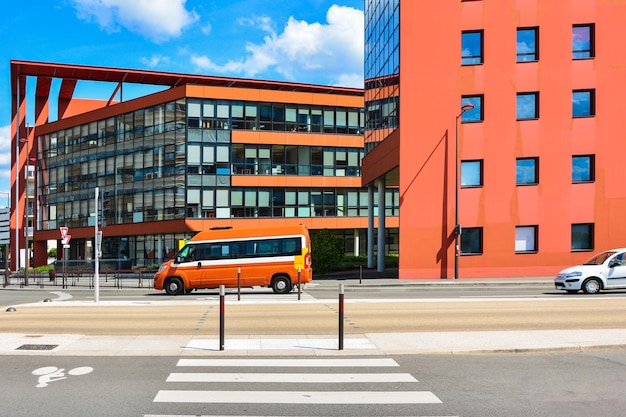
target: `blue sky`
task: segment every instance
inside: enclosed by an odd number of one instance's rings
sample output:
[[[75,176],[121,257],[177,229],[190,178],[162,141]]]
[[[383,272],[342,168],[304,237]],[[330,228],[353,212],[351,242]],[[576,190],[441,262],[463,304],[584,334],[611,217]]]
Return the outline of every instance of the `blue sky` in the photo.
[[[10,191],[10,126],[11,118],[10,75],[10,60],[24,60],[202,74],[356,87],[363,87],[363,0],[282,0],[278,1],[250,0],[203,1],[199,0],[24,0],[20,2],[7,2],[0,26],[0,60],[3,64],[0,73],[0,192]],[[96,89],[93,85],[79,84],[74,96],[108,98],[114,89],[111,85]],[[8,204],[6,194],[0,194],[0,207]],[[27,114],[27,122],[32,124],[32,114]],[[29,83],[26,90],[31,90],[34,83]],[[125,89],[125,100],[131,98]]]

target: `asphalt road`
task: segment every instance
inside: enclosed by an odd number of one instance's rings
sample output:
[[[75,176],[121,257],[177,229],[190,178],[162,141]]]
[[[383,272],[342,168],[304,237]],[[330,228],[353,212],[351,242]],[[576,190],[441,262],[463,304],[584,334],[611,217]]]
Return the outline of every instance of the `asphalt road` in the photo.
[[[345,334],[445,331],[541,330],[552,329],[613,329],[626,327],[626,306],[623,295],[616,294],[593,296],[552,294],[541,296],[514,295],[517,290],[509,289],[509,296],[478,295],[467,296],[468,290],[460,292],[453,298],[449,291],[446,298],[395,298],[396,288],[373,297],[351,296],[345,299]],[[61,333],[95,335],[173,335],[218,334],[220,316],[219,297],[215,292],[195,293],[189,296],[174,297],[138,291],[131,295],[125,291],[96,304],[92,301],[75,302],[72,294],[61,291],[36,294],[40,298],[45,296],[50,302],[39,301],[34,305],[17,305],[15,312],[1,311],[0,333]],[[336,334],[339,299],[318,299],[305,292],[299,302],[296,294],[278,295],[265,291],[243,294],[240,299],[232,291],[225,299],[225,320],[230,335],[281,335],[304,334],[313,335]]]
[[[626,407],[624,374],[626,370],[626,352],[608,352],[562,353],[522,355],[406,355],[314,358],[308,361],[301,357],[259,358],[252,357],[236,358],[213,357],[210,362],[201,362],[205,358],[165,357],[105,357],[0,356],[4,376],[0,380],[0,416],[32,416],[41,415],[70,417],[155,416],[414,416],[515,417],[538,416],[555,417],[622,416]]]

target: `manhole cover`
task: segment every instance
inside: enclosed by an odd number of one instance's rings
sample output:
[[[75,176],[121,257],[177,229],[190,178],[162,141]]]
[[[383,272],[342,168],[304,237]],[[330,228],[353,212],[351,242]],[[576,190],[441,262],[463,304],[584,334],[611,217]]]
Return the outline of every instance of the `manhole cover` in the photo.
[[[39,344],[24,344],[17,348],[16,350],[51,350],[57,347],[59,345]]]

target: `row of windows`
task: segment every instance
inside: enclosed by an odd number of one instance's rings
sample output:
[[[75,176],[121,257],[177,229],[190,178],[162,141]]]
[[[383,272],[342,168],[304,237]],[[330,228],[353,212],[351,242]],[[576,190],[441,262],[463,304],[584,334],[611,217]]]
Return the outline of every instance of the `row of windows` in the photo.
[[[300,256],[302,253],[302,238],[298,237],[291,237],[287,238],[257,239],[242,241],[216,242],[204,243],[191,243],[184,247],[179,254],[180,258],[180,262],[192,262],[206,260],[213,260],[275,256]]]
[[[273,145],[232,144],[231,149],[232,174],[267,175],[333,176],[360,176],[361,170],[361,162],[364,152],[362,148],[343,148]],[[198,165],[202,165],[203,169],[212,162],[205,159],[200,160],[200,152],[196,152],[198,156],[192,156],[197,148],[193,145],[189,145],[188,164],[188,169],[198,169]]]
[[[539,227],[536,225],[515,226],[515,240],[512,245],[516,253],[522,254],[527,253],[535,253],[539,252],[538,240],[539,236]],[[571,251],[590,251],[594,249],[594,223],[571,224]],[[462,229],[461,236],[461,253],[467,255],[478,255],[483,254],[483,227],[469,227]]]
[[[590,117],[595,116],[596,104],[595,93],[595,89],[581,89],[572,91],[572,117],[576,118],[581,117]],[[516,97],[516,120],[535,120],[539,118],[539,92],[519,92]],[[484,95],[464,95],[461,99],[461,107],[470,104],[474,107],[464,112],[461,117],[461,122],[480,122],[484,121]]]
[[[366,190],[358,189],[298,189],[268,188],[235,188],[214,190],[197,188],[187,188],[187,218],[246,218],[269,217],[324,217],[367,216],[368,204],[368,194]],[[388,189],[385,193],[385,215],[390,216],[397,216],[399,208],[399,197],[397,189]],[[375,204],[374,210],[377,216],[378,208]],[[375,191],[375,201],[377,197],[377,191]]]
[[[235,130],[263,130],[287,132],[324,133],[351,134],[362,134],[365,122],[362,108],[349,108],[272,103],[242,102],[222,100],[201,100],[189,99],[187,103],[187,125],[191,128],[226,129]]]
[[[41,143],[42,157],[53,158],[64,154],[73,155],[84,160],[98,158],[105,150],[111,154],[118,154],[126,150],[132,153],[135,148],[129,146],[131,141],[140,138],[174,142],[175,137],[184,136],[188,126],[190,139],[201,138],[206,141],[230,141],[230,134],[218,130],[241,129],[291,131],[319,133],[362,134],[365,121],[363,110],[358,108],[349,108],[244,102],[181,99],[177,101],[157,105],[121,115],[58,131],[45,136]],[[211,128],[211,133],[203,133],[206,128]]]
[[[251,218],[266,217],[271,218],[368,216],[368,191],[363,189],[329,188],[319,189],[301,188],[209,188],[193,187],[158,190],[139,190],[132,187],[124,188],[119,187],[103,190],[108,192],[108,208],[103,215],[107,225],[136,223],[189,218]],[[55,229],[60,225],[71,227],[82,227],[93,226],[95,210],[93,192],[86,192],[78,198],[68,201],[60,199],[46,203],[47,215],[43,221],[44,229]],[[385,193],[385,212],[387,216],[398,216],[399,204],[398,189],[388,189]],[[376,189],[374,201],[378,201]],[[379,209],[375,206],[375,213]]]
[[[573,59],[586,59],[595,57],[595,24],[576,24],[572,26],[572,39],[571,46]],[[539,60],[539,27],[523,27],[517,28],[516,49],[517,62],[534,62]],[[461,60],[462,65],[475,65],[484,63],[484,30],[462,31],[461,38],[462,49]]]
[[[580,183],[591,182],[595,180],[595,155],[576,155],[572,157],[572,168],[571,173],[572,183]],[[535,185],[539,183],[539,158],[535,157],[527,157],[516,159],[516,185]],[[466,160],[461,162],[461,187],[478,187],[483,186],[483,160]]]

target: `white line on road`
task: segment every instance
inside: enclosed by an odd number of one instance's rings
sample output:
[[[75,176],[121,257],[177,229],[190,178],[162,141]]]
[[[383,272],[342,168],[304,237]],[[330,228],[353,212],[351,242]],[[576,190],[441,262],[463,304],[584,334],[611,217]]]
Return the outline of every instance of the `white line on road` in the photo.
[[[260,382],[269,383],[368,383],[419,382],[413,376],[407,373],[341,373],[335,374],[327,373],[311,374],[289,373],[171,373],[167,379],[167,382],[211,382],[226,383],[231,382],[256,383]]]
[[[397,367],[400,365],[394,360],[389,358],[355,359],[346,358],[344,359],[316,359],[298,358],[296,359],[180,359],[176,366],[232,367],[242,366],[253,367]]]
[[[162,390],[157,393],[154,402],[183,403],[218,403],[241,404],[377,404],[441,404],[441,400],[431,392],[427,391],[331,391],[326,392],[304,391],[204,391],[182,390],[178,391]]]

